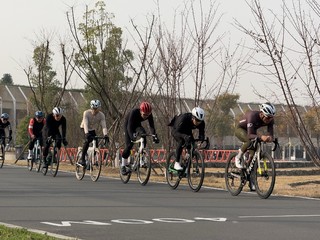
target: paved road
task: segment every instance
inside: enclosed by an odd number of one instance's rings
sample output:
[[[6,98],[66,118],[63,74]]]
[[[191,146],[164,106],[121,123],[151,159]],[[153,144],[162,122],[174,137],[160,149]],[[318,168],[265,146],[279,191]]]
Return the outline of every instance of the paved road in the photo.
[[[225,191],[206,188],[197,193],[191,192],[187,186],[179,186],[177,190],[171,190],[166,184],[150,183],[143,187],[134,181],[124,184],[118,179],[102,178],[97,182],[92,182],[87,175],[82,181],[76,180],[74,174],[58,172],[58,177],[44,176],[40,173],[28,172],[26,168],[5,165],[0,171],[0,222],[85,240],[96,239],[120,240],[125,239],[135,240],[150,239],[158,240],[179,239],[187,240],[222,239],[226,240],[257,239],[261,240],[278,239],[315,239],[319,240],[320,232],[320,213],[319,200],[273,196],[266,200],[262,200],[255,194],[243,193],[236,197],[232,197]]]

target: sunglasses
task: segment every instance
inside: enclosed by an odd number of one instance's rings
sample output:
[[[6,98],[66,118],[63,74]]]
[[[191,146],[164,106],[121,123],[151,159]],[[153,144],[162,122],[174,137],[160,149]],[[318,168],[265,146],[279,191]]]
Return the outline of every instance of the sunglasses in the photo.
[[[144,117],[146,117],[150,116],[150,114],[146,114],[142,112],[141,111],[141,115]]]

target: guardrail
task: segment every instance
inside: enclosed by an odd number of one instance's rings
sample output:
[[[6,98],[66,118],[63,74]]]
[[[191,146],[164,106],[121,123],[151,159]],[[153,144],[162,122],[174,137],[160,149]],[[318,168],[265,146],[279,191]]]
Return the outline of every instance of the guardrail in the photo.
[[[205,162],[226,162],[229,156],[232,152],[236,152],[239,150],[200,150],[200,151],[203,155]],[[61,161],[68,161],[68,158],[71,157],[73,161],[75,159],[77,154],[78,148],[61,148],[60,151],[60,157]],[[154,161],[159,162],[164,162],[166,161],[166,157],[167,151],[164,149],[150,149],[150,154]],[[104,148],[99,150],[104,161],[109,160],[107,161],[112,161],[111,157],[109,153],[109,149]],[[119,155],[121,153],[123,149],[120,149]],[[108,156],[108,159],[106,159],[106,156]]]

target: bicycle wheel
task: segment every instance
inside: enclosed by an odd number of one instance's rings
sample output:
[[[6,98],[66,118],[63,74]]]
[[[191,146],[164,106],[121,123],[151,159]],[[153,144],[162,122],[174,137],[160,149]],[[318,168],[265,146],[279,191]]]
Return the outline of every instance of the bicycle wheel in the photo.
[[[75,173],[76,171],[76,177],[78,180],[82,180],[85,175],[86,168],[78,165],[77,163],[80,162],[81,162],[82,150],[79,150],[76,156],[76,164],[75,165],[76,169]]]
[[[243,188],[242,174],[242,170],[237,168],[235,165],[235,156],[238,154],[236,153],[231,153],[229,156],[225,169],[225,179],[226,187],[229,192],[232,196],[236,196],[239,195]]]
[[[102,164],[102,160],[101,155],[99,150],[94,151],[96,152],[90,154],[90,174],[92,181],[96,182],[99,178],[101,171]]]
[[[252,179],[254,180],[254,184],[256,188],[256,191],[260,198],[264,199],[268,198],[271,194],[274,188],[276,177],[276,171],[274,161],[272,157],[267,153],[263,153],[261,156],[260,163],[261,170],[258,169],[258,161],[255,162]]]
[[[199,152],[195,150],[192,157],[191,162],[188,167],[188,182],[189,186],[194,192],[198,192],[201,188],[204,180],[205,174],[205,165],[204,160]]]
[[[35,169],[38,173],[39,172],[43,163],[42,148],[39,144],[37,147],[36,155],[34,155],[34,161]]]
[[[137,176],[139,181],[141,185],[145,185],[147,184],[150,177],[151,171],[151,162],[150,155],[148,151],[144,150],[144,152],[140,157],[139,161],[137,163]]]
[[[45,160],[44,158],[43,161],[42,165],[43,167],[41,169],[41,173],[42,171],[43,175],[46,175],[48,171],[49,165],[50,164],[51,164],[52,155],[51,154],[51,150],[48,154],[48,155]],[[43,166],[45,166],[46,164],[46,167]]]
[[[4,146],[5,145],[1,144],[1,149],[0,164],[0,168],[4,167],[3,166],[5,157]]]
[[[32,159],[28,159],[27,157],[27,166],[29,171],[32,171],[33,167],[33,164],[35,160],[34,160],[36,156],[35,155],[35,146],[33,150],[33,155]]]
[[[57,175],[59,167],[59,150],[55,147],[54,147],[51,152],[52,158],[50,166],[50,172],[54,178]]]
[[[170,153],[167,159],[166,170],[166,178],[167,182],[172,189],[176,189],[178,186],[180,182],[179,172],[178,171],[174,169],[174,164],[176,159],[176,155],[175,151]]]
[[[127,174],[125,175],[123,175],[121,170],[122,166],[122,158],[120,158],[119,165],[120,175],[120,179],[121,179],[124,184],[125,182],[125,184],[129,182],[131,176],[132,170],[131,172],[131,167],[130,168],[128,166],[127,170]],[[131,162],[132,160],[133,162],[133,158],[131,155],[129,158],[130,164]],[[130,165],[131,166],[131,163]]]

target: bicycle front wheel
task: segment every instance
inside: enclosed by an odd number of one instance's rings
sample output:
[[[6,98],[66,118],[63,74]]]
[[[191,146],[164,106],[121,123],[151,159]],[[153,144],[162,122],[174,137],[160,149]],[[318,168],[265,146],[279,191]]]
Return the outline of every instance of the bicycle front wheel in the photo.
[[[194,151],[191,161],[188,167],[188,182],[189,186],[194,192],[198,192],[201,188],[204,180],[205,174],[205,165],[204,160],[201,155],[198,151]]]
[[[27,157],[27,166],[29,171],[32,171],[33,167],[33,164],[35,160],[33,159],[35,159],[35,155],[33,155],[32,159],[28,159]]]
[[[52,158],[50,166],[50,172],[54,178],[57,175],[59,167],[59,150],[56,148],[54,148],[51,153],[52,154]]]
[[[132,170],[131,172],[131,168],[132,167],[127,167],[126,165],[127,171],[127,173],[126,174],[122,174],[122,159],[120,156],[119,166],[120,174],[120,178],[122,182],[126,184],[127,183],[129,182],[131,176]],[[130,156],[128,160],[131,163],[131,161],[132,156]],[[130,166],[132,165],[130,163]]]
[[[99,150],[98,150],[91,154],[90,155],[90,174],[92,181],[96,182],[99,178],[101,171],[102,164],[102,160],[101,155]]]
[[[3,166],[5,157],[4,146],[5,145],[1,144],[1,149],[0,164],[0,168],[4,167]]]
[[[260,198],[264,199],[268,198],[271,194],[274,188],[276,177],[276,171],[274,161],[272,157],[267,153],[263,153],[261,156],[260,163],[260,170],[258,167],[258,161],[255,162],[254,169],[253,173],[254,175],[252,179],[254,179],[254,184],[256,188],[256,191]]]
[[[178,171],[174,169],[174,165],[176,160],[176,155],[175,151],[170,153],[167,159],[166,168],[166,179],[168,184],[172,189],[176,189],[178,186],[180,182],[179,172]]]
[[[38,173],[40,171],[41,167],[41,166],[43,163],[42,148],[39,144],[39,146],[34,148],[36,148],[36,151],[34,153],[34,163],[35,169]]]
[[[240,194],[243,188],[242,175],[242,170],[237,168],[235,165],[235,158],[237,154],[238,153],[231,153],[229,156],[225,169],[225,179],[226,187],[229,192],[232,196],[236,196]]]
[[[140,157],[137,168],[137,176],[139,181],[141,185],[145,185],[147,184],[150,177],[151,171],[151,161],[149,152],[145,150],[145,152]]]
[[[76,156],[76,165],[75,163],[76,171],[76,177],[78,180],[82,180],[85,175],[86,168],[78,165],[79,162],[81,162],[82,150],[78,151],[78,152]]]

